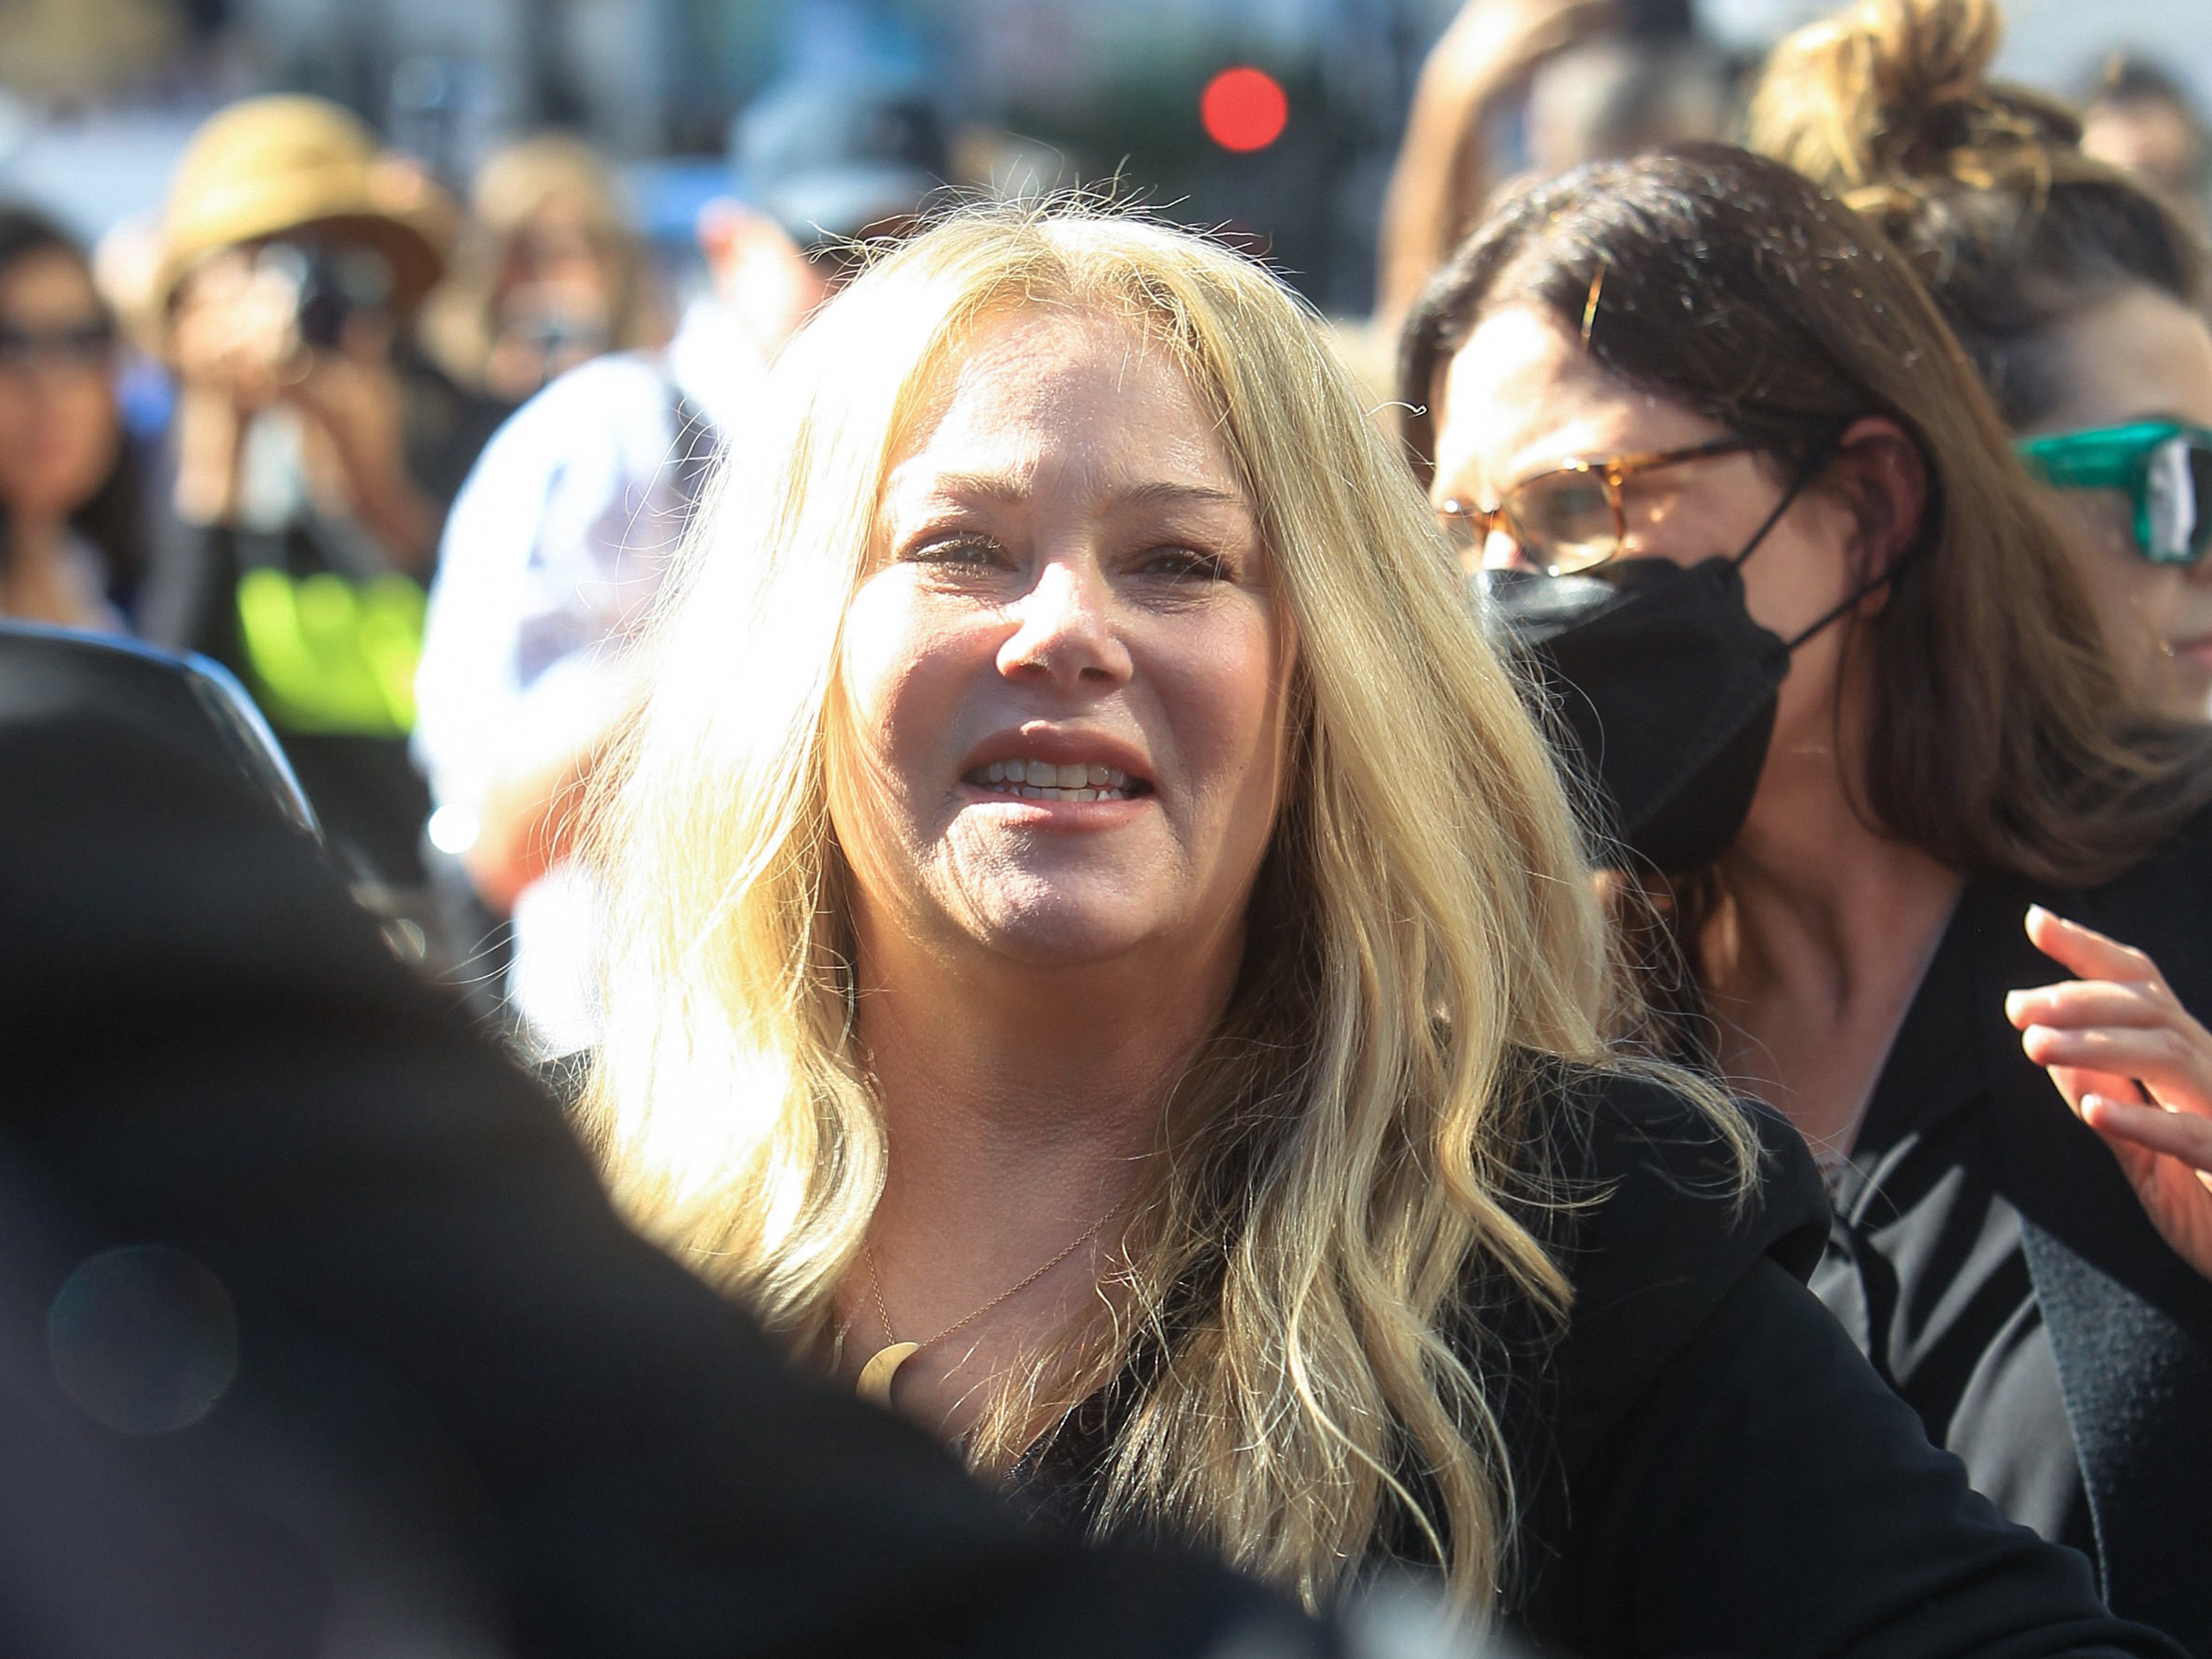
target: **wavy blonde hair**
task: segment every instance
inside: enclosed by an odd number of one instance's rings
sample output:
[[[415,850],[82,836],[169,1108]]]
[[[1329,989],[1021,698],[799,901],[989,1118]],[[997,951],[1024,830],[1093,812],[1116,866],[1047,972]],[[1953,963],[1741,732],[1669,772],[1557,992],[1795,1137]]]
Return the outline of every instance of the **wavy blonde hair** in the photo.
[[[828,1341],[836,1287],[857,1258],[886,1170],[884,1127],[854,1028],[846,872],[826,806],[841,625],[870,561],[879,491],[916,410],[965,339],[1013,309],[1053,307],[1111,318],[1167,351],[1211,406],[1251,495],[1297,640],[1292,775],[1253,902],[1244,970],[1219,1027],[1182,1085],[1121,1254],[1119,1311],[1047,1358],[976,1434],[970,1458],[994,1468],[1117,1378],[1118,1423],[1102,1476],[1102,1524],[1158,1524],[1317,1604],[1391,1526],[1426,1543],[1465,1607],[1486,1610],[1507,1570],[1513,1495],[1494,1401],[1447,1330],[1470,1290],[1558,1315],[1571,1287],[1522,1216],[1547,1199],[1532,1167],[1541,1074],[1560,1060],[1607,1066],[1607,944],[1573,811],[1513,680],[1482,641],[1423,499],[1300,302],[1261,268],[1199,237],[1078,203],[1047,210],[967,211],[878,261],[808,326],[773,371],[768,429],[743,444],[684,556],[643,707],[595,831],[611,904],[605,1036],[586,1103],[614,1193],[634,1218],[799,1347]],[[1741,1152],[1748,1129],[1720,1114]]]

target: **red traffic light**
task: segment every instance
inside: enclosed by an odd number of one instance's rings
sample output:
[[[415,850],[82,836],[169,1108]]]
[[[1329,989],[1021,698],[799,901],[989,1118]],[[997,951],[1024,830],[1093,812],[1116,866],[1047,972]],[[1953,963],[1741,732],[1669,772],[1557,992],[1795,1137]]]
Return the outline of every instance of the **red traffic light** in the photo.
[[[1213,141],[1231,152],[1245,153],[1262,149],[1279,137],[1288,122],[1288,99],[1279,82],[1260,69],[1239,65],[1221,71],[1208,82],[1200,97],[1200,114],[1205,131]]]

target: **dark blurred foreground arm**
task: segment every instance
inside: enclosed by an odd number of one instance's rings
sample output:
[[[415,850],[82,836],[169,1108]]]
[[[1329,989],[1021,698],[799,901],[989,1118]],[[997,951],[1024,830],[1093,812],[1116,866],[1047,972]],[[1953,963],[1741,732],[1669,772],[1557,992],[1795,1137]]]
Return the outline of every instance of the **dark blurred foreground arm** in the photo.
[[[108,1247],[158,1243],[187,1252],[221,1278],[238,1313],[239,1376],[202,1425],[130,1439],[76,1419],[87,1455],[139,1494],[134,1520],[167,1507],[276,1538],[264,1573],[246,1544],[178,1578],[198,1612],[165,1633],[162,1651],[317,1651],[284,1638],[301,1615],[262,1580],[313,1583],[285,1520],[189,1455],[195,1437],[239,1435],[244,1413],[370,1448],[332,1467],[386,1468],[406,1501],[369,1490],[367,1510],[440,1517],[423,1553],[470,1578],[511,1652],[563,1655],[1035,1654],[1319,1654],[1334,1650],[1322,1632],[1244,1582],[1180,1558],[1089,1549],[1021,1527],[916,1432],[848,1399],[799,1383],[747,1320],[621,1225],[555,1106],[396,964],[307,842],[167,754],[110,726],[61,715],[0,719],[0,1164],[36,1192],[27,1208],[0,1182],[0,1221],[36,1212],[46,1247],[14,1262],[24,1294],[0,1299],[5,1352],[38,1352],[46,1304],[70,1267]],[[95,1652],[96,1601],[118,1593],[58,1546],[40,1569],[54,1613],[10,1652]],[[163,1553],[87,1523],[112,1579]],[[0,1464],[42,1431],[0,1397]],[[41,1517],[16,1514],[0,1523],[0,1554]],[[177,1586],[140,1578],[131,1591],[156,1609]],[[258,1644],[224,1640],[225,1619],[244,1619]]]

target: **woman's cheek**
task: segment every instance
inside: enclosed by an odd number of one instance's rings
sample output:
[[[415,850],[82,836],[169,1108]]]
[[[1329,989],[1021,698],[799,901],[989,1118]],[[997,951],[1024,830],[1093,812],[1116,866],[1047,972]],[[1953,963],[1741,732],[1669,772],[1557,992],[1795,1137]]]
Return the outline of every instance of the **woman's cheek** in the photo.
[[[1279,760],[1282,662],[1270,610],[1264,602],[1241,594],[1212,627],[1195,630],[1157,658],[1163,698],[1173,728],[1175,747],[1225,795],[1241,796],[1271,782]]]

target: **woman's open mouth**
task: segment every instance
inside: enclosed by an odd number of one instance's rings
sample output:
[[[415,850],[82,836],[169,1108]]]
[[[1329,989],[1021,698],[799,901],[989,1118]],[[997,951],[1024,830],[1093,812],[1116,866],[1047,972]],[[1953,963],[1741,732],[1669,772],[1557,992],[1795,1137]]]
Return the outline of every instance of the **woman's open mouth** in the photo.
[[[1133,780],[1122,770],[1099,763],[1055,763],[1045,761],[1013,759],[976,767],[963,775],[963,781],[977,787],[1012,799],[1043,801],[1081,802],[1129,799],[1149,792],[1151,787],[1140,780]]]

